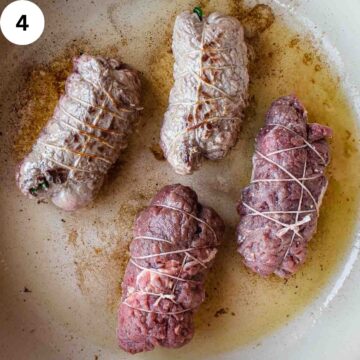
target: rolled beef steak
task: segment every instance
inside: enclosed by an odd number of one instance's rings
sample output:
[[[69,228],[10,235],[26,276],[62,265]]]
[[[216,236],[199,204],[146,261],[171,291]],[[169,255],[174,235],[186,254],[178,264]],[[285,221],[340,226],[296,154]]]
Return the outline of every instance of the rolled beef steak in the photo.
[[[173,53],[175,58],[174,73],[175,84],[170,93],[169,106],[164,118],[161,134],[161,146],[167,159],[177,173],[182,174],[190,174],[199,168],[204,157],[213,160],[222,159],[237,142],[243,115],[243,111],[247,103],[249,77],[247,69],[247,49],[244,39],[244,31],[239,21],[233,17],[215,13],[201,19],[196,13],[184,12],[177,17],[173,33]]]
[[[131,257],[127,267],[122,285],[123,294],[118,313],[118,338],[120,347],[126,351],[132,353],[151,350],[157,345],[169,348],[181,347],[190,341],[194,334],[193,315],[205,298],[204,281],[207,273],[212,264],[217,252],[217,246],[221,243],[224,231],[224,225],[222,220],[213,209],[201,205],[198,201],[196,193],[188,187],[180,185],[169,185],[159,191],[152,201],[149,207],[142,211],[136,219],[133,233],[134,237],[130,247]]]
[[[107,172],[118,158],[122,150],[127,146],[129,133],[138,115],[140,99],[140,81],[138,73],[115,60],[83,55],[74,60],[74,72],[67,78],[65,93],[60,99],[52,117],[42,131],[31,151],[19,165],[16,176],[18,186],[23,193],[29,197],[41,199],[50,198],[56,206],[66,210],[74,210],[84,206],[90,202],[101,187]]]
[[[256,149],[253,159],[253,168],[251,184],[243,190],[241,200],[238,206],[238,211],[241,217],[237,230],[238,251],[243,256],[244,262],[249,268],[258,273],[265,276],[273,273],[281,277],[287,277],[295,273],[306,258],[307,244],[316,231],[318,217],[321,204],[328,182],[324,174],[326,167],[329,162],[329,147],[325,138],[332,137],[332,129],[316,123],[307,124],[307,113],[303,106],[295,96],[287,96],[274,101],[267,114],[265,127],[260,130],[256,142]]]

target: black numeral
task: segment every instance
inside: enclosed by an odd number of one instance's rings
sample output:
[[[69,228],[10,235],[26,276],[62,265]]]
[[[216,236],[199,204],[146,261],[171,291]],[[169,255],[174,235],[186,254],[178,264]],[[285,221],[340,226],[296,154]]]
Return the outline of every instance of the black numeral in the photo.
[[[18,21],[16,25],[17,28],[22,28],[24,32],[25,31],[26,31],[29,26],[27,23],[27,17],[26,15],[22,15]]]

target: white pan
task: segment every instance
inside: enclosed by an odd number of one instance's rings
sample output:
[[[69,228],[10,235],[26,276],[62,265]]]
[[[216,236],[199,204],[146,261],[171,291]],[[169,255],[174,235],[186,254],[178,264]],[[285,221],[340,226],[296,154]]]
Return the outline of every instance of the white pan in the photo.
[[[275,23],[252,42],[258,60],[254,69],[251,88],[252,99],[239,143],[225,160],[206,164],[195,175],[187,177],[177,176],[166,162],[157,160],[150,149],[158,142],[160,127],[172,79],[169,35],[176,13],[197,6],[195,1],[137,0],[38,0],[46,19],[45,33],[31,46],[14,46],[0,35],[0,168],[0,358],[12,360],[103,359],[128,359],[133,358],[118,349],[115,336],[117,303],[120,297],[119,285],[126,261],[134,216],[164,184],[179,182],[192,186],[198,193],[201,201],[215,208],[227,223],[226,244],[222,247],[208,283],[208,298],[196,317],[196,335],[190,344],[178,350],[158,349],[151,353],[135,355],[139,359],[274,359],[279,360],[360,359],[360,264],[358,258],[360,241],[357,237],[360,199],[359,102],[360,67],[359,26],[360,4],[359,0],[284,0],[268,1],[276,15]],[[120,56],[126,62],[143,72],[144,94],[142,119],[128,149],[112,172],[100,195],[91,206],[75,213],[65,213],[51,205],[25,199],[16,188],[14,178],[19,146],[28,140],[29,134],[17,132],[25,125],[15,108],[19,107],[18,93],[26,86],[29,71],[40,64],[51,64],[72,43],[79,49]],[[235,208],[241,189],[249,181],[255,133],[262,126],[264,114],[272,99],[295,91],[309,110],[310,120],[331,125],[336,133],[331,145],[333,157],[330,169],[330,186],[323,203],[318,230],[310,245],[308,260],[297,275],[286,282],[275,278],[263,279],[245,270],[235,249],[234,229],[238,219]],[[200,1],[206,12],[214,10],[240,15],[238,1]],[[0,0],[0,11],[9,1]]]

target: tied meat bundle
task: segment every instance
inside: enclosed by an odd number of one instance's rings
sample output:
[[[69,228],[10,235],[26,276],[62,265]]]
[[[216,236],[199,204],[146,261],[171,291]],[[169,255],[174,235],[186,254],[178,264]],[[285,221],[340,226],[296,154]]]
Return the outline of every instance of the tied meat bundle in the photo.
[[[202,206],[198,201],[196,193],[188,187],[180,185],[171,185],[163,187],[154,198],[149,206],[139,214],[136,220],[133,233],[134,237],[130,247],[131,257],[125,273],[122,285],[123,293],[118,313],[118,338],[120,347],[131,353],[151,350],[157,345],[170,348],[176,348],[184,345],[192,339],[194,331],[193,315],[205,298],[204,281],[207,273],[213,262],[224,233],[224,223],[212,208]]]
[[[115,60],[83,55],[74,60],[74,71],[67,79],[65,87],[65,93],[60,99],[52,117],[42,131],[31,151],[20,164],[16,175],[17,183],[21,191],[27,196],[42,199],[50,198],[55,205],[66,210],[75,210],[86,205],[95,197],[102,185],[109,168],[115,163],[123,149],[127,147],[129,134],[138,115],[140,100],[140,81],[138,73]]]
[[[238,209],[241,219],[237,229],[238,252],[243,256],[245,264],[254,271],[265,276],[273,273],[281,277],[287,277],[295,273],[306,258],[307,243],[316,231],[317,222],[321,205],[328,183],[324,173],[329,161],[329,148],[326,138],[331,137],[332,133],[331,128],[315,123],[307,124],[307,112],[297,98],[292,95],[275,100],[267,114],[265,127],[260,130],[256,142],[256,149],[253,159],[253,171],[250,185],[243,190]]]
[[[212,160],[222,159],[237,142],[244,111],[247,103],[247,95],[249,78],[247,68],[247,49],[244,39],[244,32],[240,23],[236,18],[218,13],[213,13],[206,17],[199,18],[196,13],[184,12],[177,17],[173,33],[173,53],[175,58],[174,73],[175,84],[170,93],[169,106],[164,118],[161,134],[161,146],[167,159],[176,172],[183,175],[190,174],[199,168],[204,158]]]

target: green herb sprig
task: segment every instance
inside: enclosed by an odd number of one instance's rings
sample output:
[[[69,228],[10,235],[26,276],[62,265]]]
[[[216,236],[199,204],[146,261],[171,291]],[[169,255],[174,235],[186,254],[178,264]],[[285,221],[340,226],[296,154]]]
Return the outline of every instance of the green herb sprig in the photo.
[[[193,9],[193,13],[197,14],[197,15],[199,18],[201,22],[203,17],[203,12],[201,8],[201,7],[198,6]]]
[[[40,182],[36,188],[30,188],[30,190],[29,190],[31,194],[31,195],[36,196],[37,192],[40,190],[45,190],[49,188],[49,184],[47,180],[45,178],[44,180]]]

